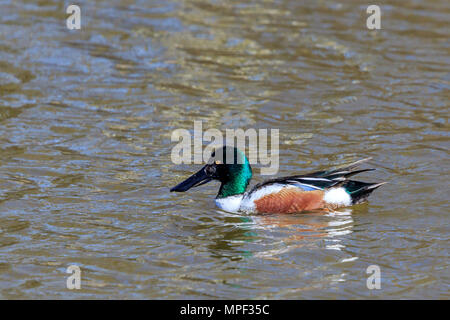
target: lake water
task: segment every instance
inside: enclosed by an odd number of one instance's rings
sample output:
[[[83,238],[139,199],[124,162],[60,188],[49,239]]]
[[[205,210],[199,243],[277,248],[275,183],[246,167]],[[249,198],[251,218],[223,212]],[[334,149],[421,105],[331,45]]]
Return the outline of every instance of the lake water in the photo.
[[[0,298],[7,299],[112,299],[218,299],[356,299],[449,298],[449,106],[450,88],[449,1],[380,1],[382,30],[367,30],[367,5],[356,1],[186,1],[77,1],[81,9],[81,30],[66,29],[66,1],[0,1]],[[171,162],[172,132],[178,128],[192,130],[194,120],[202,120],[204,128],[280,129],[280,167],[277,176],[299,174],[373,157],[368,166],[378,170],[360,175],[361,181],[389,181],[371,195],[370,202],[331,214],[320,213],[253,216],[226,213],[213,206],[218,184],[213,182],[184,194],[169,193],[168,189],[198,169],[200,165],[177,165]],[[81,290],[66,289],[67,267],[75,264],[81,268]],[[366,285],[368,266],[377,264],[381,272],[381,290],[369,290]],[[256,167],[253,184],[267,179]]]

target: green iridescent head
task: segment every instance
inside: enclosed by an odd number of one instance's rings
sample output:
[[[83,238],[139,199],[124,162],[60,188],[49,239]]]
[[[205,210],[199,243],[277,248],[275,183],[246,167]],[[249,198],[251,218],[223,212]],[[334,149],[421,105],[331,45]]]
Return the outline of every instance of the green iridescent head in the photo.
[[[170,190],[172,192],[184,192],[192,188],[206,183],[212,180],[217,180],[221,182],[221,185],[218,193],[217,198],[221,198],[244,193],[252,177],[252,170],[248,160],[244,153],[236,148],[232,147],[222,147],[215,150],[212,154],[207,164],[199,171]]]

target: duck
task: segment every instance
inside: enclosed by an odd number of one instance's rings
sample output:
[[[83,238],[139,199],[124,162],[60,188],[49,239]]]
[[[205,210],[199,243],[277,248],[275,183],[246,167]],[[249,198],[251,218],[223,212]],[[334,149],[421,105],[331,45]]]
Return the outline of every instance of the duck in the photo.
[[[270,179],[256,185],[247,191],[248,186],[252,178],[252,168],[245,154],[240,150],[234,147],[224,146],[213,151],[206,165],[193,175],[170,189],[170,192],[184,192],[214,180],[220,181],[220,186],[215,201],[216,206],[225,211],[233,213],[258,214],[289,214],[320,210],[331,211],[365,202],[371,193],[386,182],[372,183],[350,180],[349,178],[359,173],[376,170],[374,169],[357,169],[360,165],[372,159],[370,158],[363,159],[339,168],[291,176]]]

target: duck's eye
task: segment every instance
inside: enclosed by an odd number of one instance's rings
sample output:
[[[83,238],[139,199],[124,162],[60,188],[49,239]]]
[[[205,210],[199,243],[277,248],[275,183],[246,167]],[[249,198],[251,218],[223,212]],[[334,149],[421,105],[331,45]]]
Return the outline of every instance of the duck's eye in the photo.
[[[207,166],[206,166],[205,170],[208,175],[212,175],[216,172],[216,168],[214,166],[210,165],[209,165]]]

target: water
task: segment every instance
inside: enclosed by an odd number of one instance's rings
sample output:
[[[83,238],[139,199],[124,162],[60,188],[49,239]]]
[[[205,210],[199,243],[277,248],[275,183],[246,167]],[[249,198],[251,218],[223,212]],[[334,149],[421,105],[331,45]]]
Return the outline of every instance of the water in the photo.
[[[369,31],[366,27],[366,7],[358,1],[204,1],[81,1],[82,30],[67,31],[65,10],[69,1],[0,1],[0,204],[0,298],[128,298],[203,298],[272,299],[449,298],[449,204],[448,199],[450,62],[449,37],[449,1],[400,1],[380,2],[382,31]],[[368,182],[389,181],[371,196],[371,202],[332,214],[312,214],[252,216],[225,213],[214,207],[217,182],[181,195],[167,190],[199,168],[195,165],[174,165],[170,160],[172,130],[193,128],[193,120],[203,120],[204,128],[276,128],[280,130],[280,176],[298,174],[373,156],[370,166],[378,170],[360,176]],[[66,289],[67,267],[73,264],[81,266],[82,290]],[[378,265],[381,270],[381,290],[369,290],[366,285],[368,265]],[[256,174],[253,184],[267,178]]]

